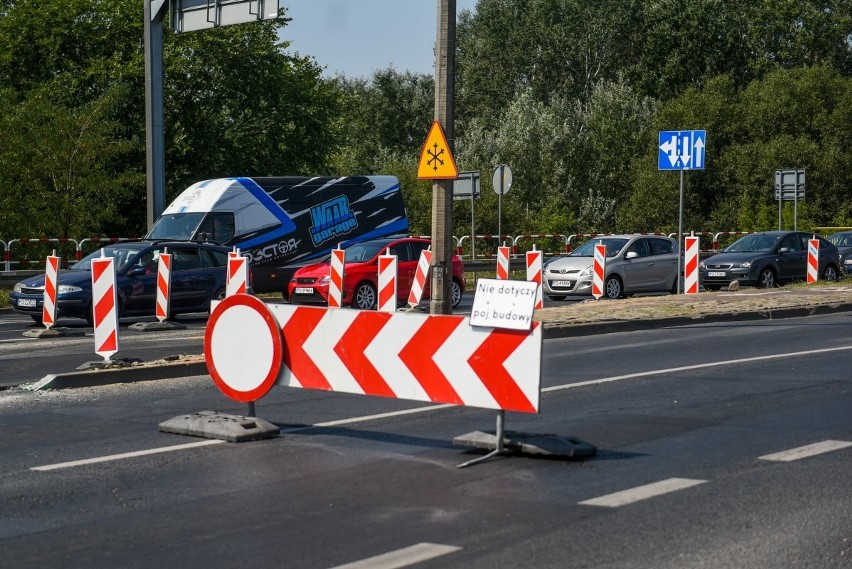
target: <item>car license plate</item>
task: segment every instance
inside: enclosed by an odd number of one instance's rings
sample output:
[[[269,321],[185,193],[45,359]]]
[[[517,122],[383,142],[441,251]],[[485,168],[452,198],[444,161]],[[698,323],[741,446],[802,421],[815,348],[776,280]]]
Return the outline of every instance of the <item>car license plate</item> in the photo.
[[[24,307],[35,308],[37,305],[37,300],[35,299],[21,298],[17,300],[17,305],[20,307]]]
[[[294,292],[297,294],[312,294],[314,293],[314,289],[309,287],[296,287]]]
[[[573,281],[567,280],[556,280],[551,282],[551,286],[554,287],[565,287],[569,288],[573,287]]]
[[[708,277],[724,277],[726,276],[726,272],[722,271],[709,271],[707,274]]]

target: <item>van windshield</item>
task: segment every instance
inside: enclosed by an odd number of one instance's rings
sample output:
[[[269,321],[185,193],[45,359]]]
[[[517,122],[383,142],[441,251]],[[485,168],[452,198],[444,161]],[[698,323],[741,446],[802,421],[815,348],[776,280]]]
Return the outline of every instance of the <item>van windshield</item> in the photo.
[[[205,213],[178,213],[176,214],[165,214],[160,217],[146,236],[146,239],[153,240],[171,240],[190,241],[195,233]]]

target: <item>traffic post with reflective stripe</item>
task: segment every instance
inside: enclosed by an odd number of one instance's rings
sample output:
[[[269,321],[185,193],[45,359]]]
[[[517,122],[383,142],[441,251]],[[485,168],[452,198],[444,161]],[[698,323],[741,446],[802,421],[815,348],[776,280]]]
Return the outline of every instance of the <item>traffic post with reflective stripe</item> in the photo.
[[[383,312],[395,312],[397,304],[397,256],[390,254],[388,249],[388,254],[380,255],[378,259],[378,311]]]
[[[245,294],[247,291],[247,258],[239,254],[239,249],[229,253],[227,273],[226,296],[231,296],[235,294]]]
[[[168,319],[170,310],[170,294],[172,255],[165,250],[159,255],[157,277],[156,314],[157,319],[162,322]]]
[[[509,264],[510,248],[507,246],[498,246],[497,267],[496,278],[500,280],[509,280]]]
[[[807,283],[816,283],[818,280],[819,254],[819,240],[815,237],[808,241],[808,255],[807,278]]]
[[[114,258],[101,256],[101,258],[92,260],[91,267],[92,271],[93,319],[95,346],[95,352],[109,362],[111,356],[119,351],[118,320],[118,309]]]
[[[423,295],[431,264],[432,258],[432,253],[430,249],[422,250],[419,258],[413,283],[409,294],[408,303],[411,308],[416,307],[421,301]]]
[[[592,284],[592,294],[595,299],[600,299],[604,294],[603,288],[604,286],[604,282],[606,259],[606,246],[602,244],[597,244],[594,249],[593,277]]]
[[[543,309],[542,286],[542,252],[537,250],[533,244],[533,250],[526,252],[527,281],[534,282],[538,285],[536,292],[536,297],[534,309]]]
[[[694,236],[685,236],[684,283],[684,294],[697,294],[699,290],[698,283],[699,237]]]
[[[343,279],[345,263],[345,252],[338,244],[338,248],[331,251],[329,285],[328,306],[336,308],[342,307],[343,289]]]
[[[60,258],[57,257],[54,250],[51,255],[46,258],[45,279],[45,286],[43,299],[42,322],[48,330],[55,324],[56,316],[56,305],[58,286],[58,278]]]

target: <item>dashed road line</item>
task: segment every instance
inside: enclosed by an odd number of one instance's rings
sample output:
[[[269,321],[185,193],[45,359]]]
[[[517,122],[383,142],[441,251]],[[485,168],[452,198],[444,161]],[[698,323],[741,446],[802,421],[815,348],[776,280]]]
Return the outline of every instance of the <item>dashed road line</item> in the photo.
[[[29,470],[40,471],[48,471],[110,461],[149,455],[183,450],[223,443],[227,441],[217,439],[158,448],[98,457],[48,465],[33,467]]]
[[[821,454],[838,450],[852,446],[852,442],[832,440],[827,440],[821,442],[771,454],[759,457],[760,460],[783,462],[789,462],[806,458]]]
[[[405,567],[452,553],[461,549],[461,547],[423,542],[415,545],[346,564],[337,566],[331,569],[397,569]]]
[[[587,505],[616,508],[643,500],[692,487],[707,482],[706,480],[702,480],[679,478],[671,478],[661,481],[606,495],[591,499],[579,502],[580,505]]]

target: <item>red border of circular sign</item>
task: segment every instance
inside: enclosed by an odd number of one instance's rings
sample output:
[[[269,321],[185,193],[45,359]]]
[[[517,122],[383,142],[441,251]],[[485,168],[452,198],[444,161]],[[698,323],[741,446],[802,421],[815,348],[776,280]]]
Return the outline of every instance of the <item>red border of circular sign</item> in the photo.
[[[255,401],[266,395],[274,384],[279,374],[283,360],[283,341],[282,332],[276,320],[265,304],[254,296],[243,294],[237,294],[224,298],[213,311],[210,316],[205,330],[204,345],[204,353],[208,370],[216,386],[227,396],[235,401],[248,403]],[[215,326],[222,314],[231,307],[239,305],[247,306],[260,314],[268,326],[273,344],[273,353],[272,364],[268,374],[259,386],[249,391],[239,391],[228,385],[226,380],[221,376],[215,367],[211,349],[212,343],[212,336]]]

